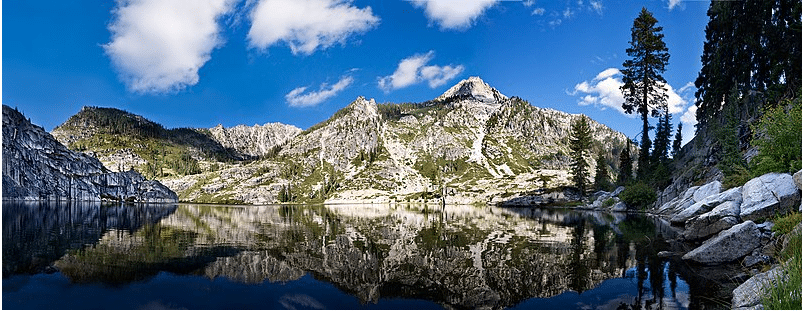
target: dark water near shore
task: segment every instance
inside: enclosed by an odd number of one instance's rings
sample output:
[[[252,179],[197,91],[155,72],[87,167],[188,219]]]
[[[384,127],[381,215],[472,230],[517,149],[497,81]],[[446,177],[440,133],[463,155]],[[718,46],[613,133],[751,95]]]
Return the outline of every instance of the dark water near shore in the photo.
[[[236,309],[425,309],[458,308],[569,309],[671,309],[728,308],[729,297],[718,296],[713,284],[698,275],[681,261],[657,257],[658,252],[671,248],[664,240],[672,232],[655,219],[646,216],[577,211],[460,206],[386,205],[288,206],[120,205],[3,202],[3,309],[139,309],[143,308]]]

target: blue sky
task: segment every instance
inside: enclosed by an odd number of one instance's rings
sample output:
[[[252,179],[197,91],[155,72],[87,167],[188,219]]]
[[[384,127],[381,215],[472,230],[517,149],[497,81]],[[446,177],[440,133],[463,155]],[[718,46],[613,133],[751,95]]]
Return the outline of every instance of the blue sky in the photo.
[[[322,121],[361,95],[379,102],[419,102],[435,98],[452,85],[471,76],[479,76],[507,96],[519,96],[536,106],[584,114],[634,138],[640,130],[640,119],[622,114],[619,70],[626,56],[632,21],[645,6],[660,22],[671,57],[666,73],[675,125],[683,119],[687,141],[693,132],[693,83],[699,70],[709,1],[501,1],[485,0],[443,1],[251,0],[143,0],[81,1],[6,1],[3,6],[2,103],[17,108],[48,131],[87,105],[119,108],[144,116],[169,128],[247,125],[281,122],[305,128]]]

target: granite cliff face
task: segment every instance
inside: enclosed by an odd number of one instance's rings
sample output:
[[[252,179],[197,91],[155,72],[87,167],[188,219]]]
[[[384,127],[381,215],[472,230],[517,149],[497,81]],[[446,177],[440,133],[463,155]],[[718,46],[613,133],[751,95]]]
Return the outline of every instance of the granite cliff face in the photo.
[[[281,146],[294,137],[299,134],[302,130],[295,126],[278,123],[268,123],[263,125],[257,125],[251,126],[239,125],[229,128],[225,128],[221,125],[209,129],[210,137],[220,143],[223,147],[233,149],[244,155],[252,157],[257,157],[269,155],[274,149]]]
[[[236,202],[262,204],[284,201],[344,203],[349,202],[395,202],[440,200],[445,195],[446,203],[496,203],[537,191],[569,185],[569,134],[572,121],[581,116],[548,109],[538,108],[519,98],[506,96],[477,77],[472,77],[458,83],[433,100],[421,103],[377,104],[374,100],[359,97],[330,118],[303,131],[291,126],[276,124],[260,126],[187,130],[204,137],[229,153],[215,156],[181,151],[192,156],[200,169],[183,175],[168,167],[154,176],[177,193],[183,201],[230,203]],[[596,152],[603,152],[610,172],[617,172],[618,153],[628,144],[626,136],[592,120],[591,125],[594,141],[588,161],[594,172]],[[138,168],[150,168],[124,149],[128,148],[147,162],[159,163],[158,158],[136,148],[144,143],[119,143],[116,150],[114,140],[100,135],[90,135],[71,145],[85,147],[104,155],[114,155],[140,163]],[[59,137],[81,136],[64,126],[59,126]],[[260,157],[255,161],[237,161],[231,154],[249,158]],[[191,150],[190,146],[166,150]]]
[[[176,202],[178,198],[175,193],[157,181],[147,180],[135,171],[113,172],[104,167],[98,159],[85,154],[69,150],[40,127],[32,124],[20,112],[3,105],[3,199],[24,200],[56,200],[99,201],[103,199],[134,202]]]

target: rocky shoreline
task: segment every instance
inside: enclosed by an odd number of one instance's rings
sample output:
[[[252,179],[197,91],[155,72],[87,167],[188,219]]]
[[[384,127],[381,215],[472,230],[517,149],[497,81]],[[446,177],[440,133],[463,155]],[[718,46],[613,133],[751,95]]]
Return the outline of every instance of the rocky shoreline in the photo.
[[[739,187],[724,189],[719,181],[689,188],[676,198],[646,211],[665,221],[679,232],[677,237],[669,242],[677,245],[677,252],[664,252],[663,257],[678,257],[695,269],[715,271],[718,266],[738,265],[742,271],[735,273],[728,271],[729,276],[721,275],[712,278],[731,282],[733,286],[739,284],[732,292],[731,309],[763,309],[761,298],[769,286],[769,282],[783,276],[777,253],[783,246],[788,237],[775,235],[771,218],[796,210],[803,211],[801,203],[801,175],[803,171],[799,171],[795,174],[769,173],[753,179]],[[620,201],[616,196],[621,189],[613,193],[599,192],[591,197],[590,203],[579,207],[590,209],[605,209],[613,211],[621,211]],[[799,223],[794,230],[799,234],[801,227]],[[601,203],[613,198],[606,207]],[[769,265],[769,271],[760,272]],[[719,271],[712,274],[722,274],[727,272]]]
[[[731,309],[762,309],[761,298],[770,281],[783,276],[777,252],[782,249],[787,237],[777,235],[773,230],[772,218],[796,210],[803,211],[801,203],[801,175],[803,171],[799,171],[795,174],[769,173],[753,179],[741,186],[724,190],[720,181],[715,181],[699,186],[690,187],[675,198],[644,211],[659,218],[675,233],[665,235],[674,250],[662,252],[660,256],[684,261],[693,269],[698,270],[716,282],[733,286]],[[562,204],[580,201],[579,195],[564,191],[538,195],[521,196],[496,204],[505,207],[523,207],[535,205]],[[621,186],[612,192],[598,191],[580,204],[570,208],[618,212],[626,212],[628,206],[617,197],[625,188]],[[799,223],[795,230],[799,233],[802,227]]]

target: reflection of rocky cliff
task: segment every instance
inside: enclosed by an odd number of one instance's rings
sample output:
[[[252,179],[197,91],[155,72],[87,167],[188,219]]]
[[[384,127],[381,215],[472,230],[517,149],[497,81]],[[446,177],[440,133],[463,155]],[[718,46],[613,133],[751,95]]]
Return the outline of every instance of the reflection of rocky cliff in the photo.
[[[97,242],[106,231],[113,229],[123,231],[134,232],[146,225],[156,223],[162,218],[175,211],[175,206],[141,206],[121,205],[103,206],[98,202],[75,202],[71,203],[59,202],[9,202],[3,202],[3,273],[4,277],[20,273],[37,273],[65,254],[67,250],[80,248]]]
[[[327,281],[367,302],[389,297],[400,297],[430,299],[447,307],[466,308],[497,308],[511,306],[529,297],[550,297],[568,290],[582,291],[592,288],[605,279],[621,276],[627,268],[635,265],[630,245],[605,224],[583,215],[548,221],[534,220],[503,209],[468,207],[429,208],[404,206],[366,206],[303,207],[297,206],[237,207],[181,205],[176,212],[156,225],[163,232],[192,232],[192,244],[171,253],[159,253],[164,258],[146,262],[147,256],[137,255],[139,265],[152,267],[151,262],[167,263],[194,256],[210,247],[225,245],[238,251],[217,254],[218,258],[200,266],[194,271],[162,265],[168,271],[206,275],[211,278],[223,277],[244,283],[283,282],[297,279],[310,272],[315,278]],[[97,252],[123,253],[139,244],[134,237],[105,237],[92,250]],[[80,271],[94,271],[91,266],[103,264],[89,259],[107,256],[94,253],[92,256],[75,256],[62,261],[84,269],[69,271],[71,279],[81,279]],[[162,244],[172,245],[177,243],[162,240]]]

